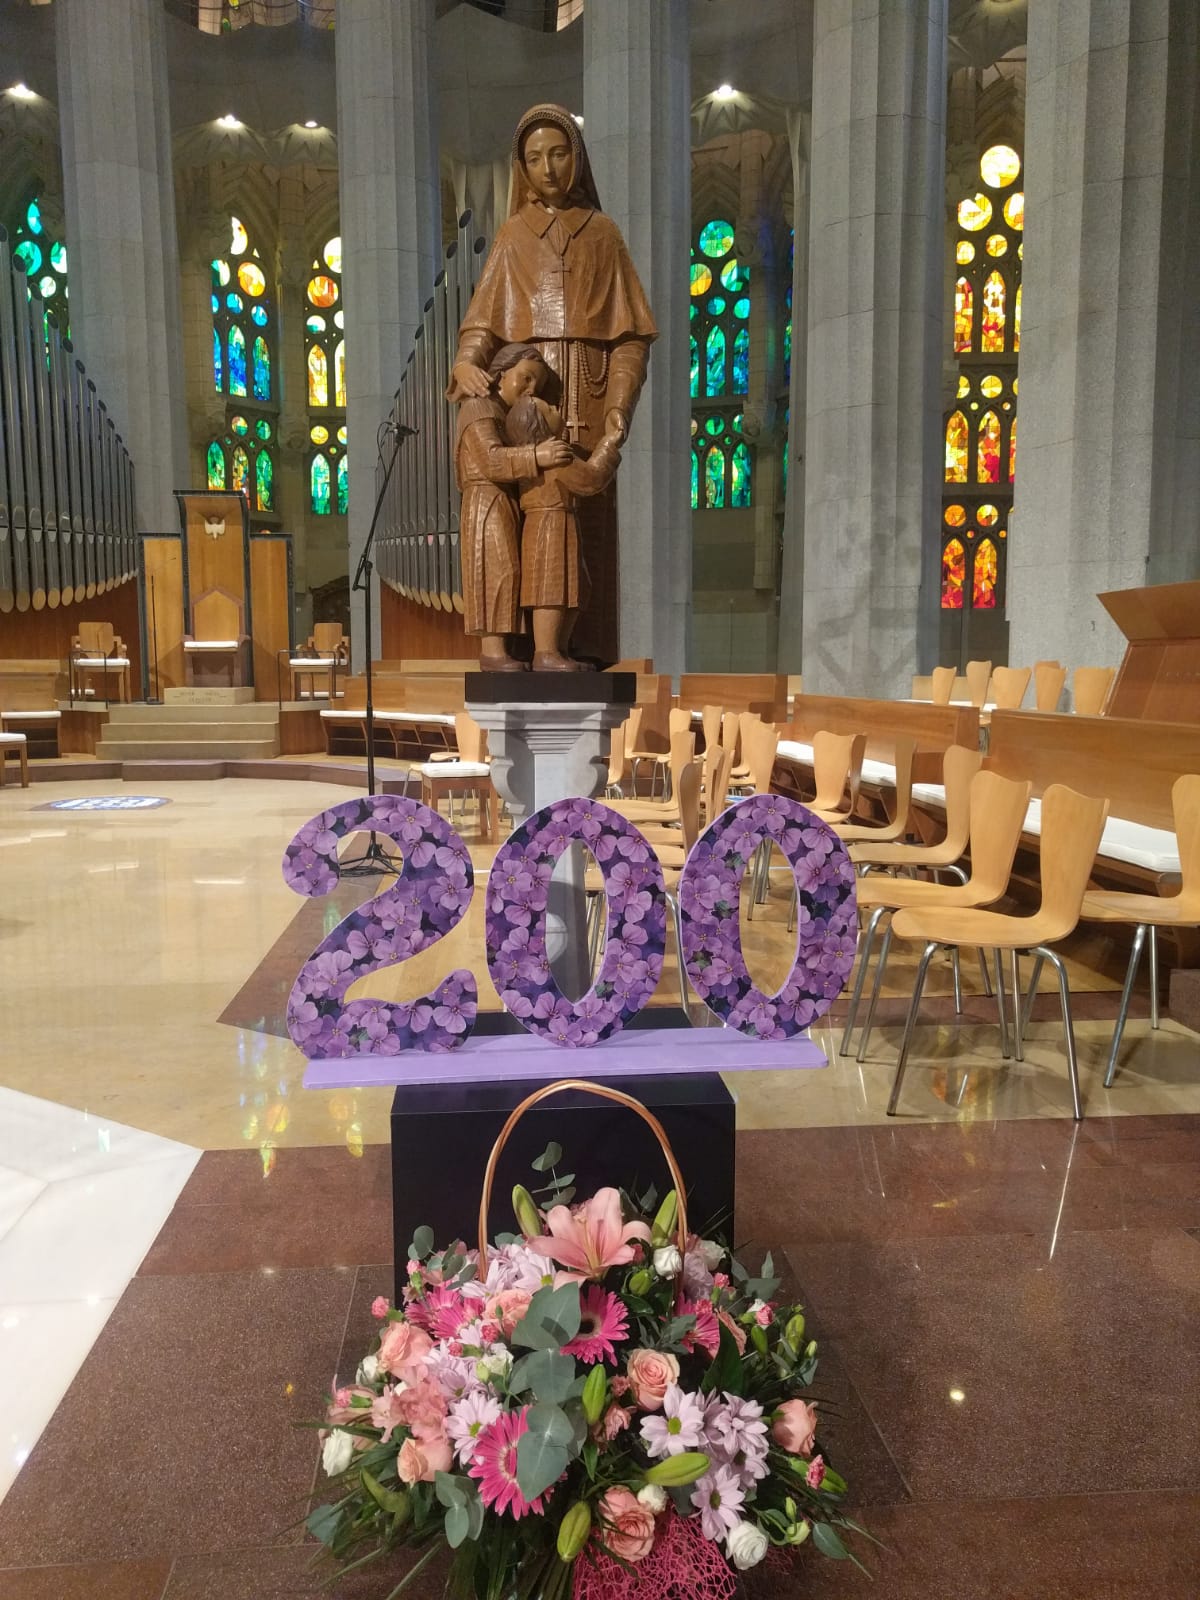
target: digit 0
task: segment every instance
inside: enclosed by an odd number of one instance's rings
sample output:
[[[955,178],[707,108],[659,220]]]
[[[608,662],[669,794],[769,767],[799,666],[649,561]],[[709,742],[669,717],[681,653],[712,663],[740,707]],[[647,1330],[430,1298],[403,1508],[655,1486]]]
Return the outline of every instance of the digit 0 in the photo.
[[[462,920],[473,895],[473,870],[466,846],[441,816],[418,802],[397,796],[379,795],[342,802],[306,823],[287,847],[282,864],[285,881],[299,894],[320,898],[339,882],[338,842],[351,833],[369,831],[387,836],[402,853],[402,868],[396,881],[344,918],[309,956],[290,994],[287,1009],[288,1035],[307,1057],[392,1056],[406,1050],[445,1051],[461,1045],[471,1032],[477,1009],[477,984],[472,972],[459,968],[442,981],[433,993],[410,1002],[344,998],[351,985],[364,975],[399,964],[440,941]]]

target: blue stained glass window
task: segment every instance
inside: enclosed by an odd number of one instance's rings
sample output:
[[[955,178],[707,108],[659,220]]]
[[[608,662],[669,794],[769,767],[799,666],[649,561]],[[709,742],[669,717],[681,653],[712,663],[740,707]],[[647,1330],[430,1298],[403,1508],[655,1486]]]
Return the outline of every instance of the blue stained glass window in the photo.
[[[224,452],[219,442],[215,440],[209,443],[207,454],[207,488],[211,490],[223,490],[226,486],[226,473]]]
[[[693,335],[690,339],[690,394],[694,397],[698,396],[700,392],[699,349],[696,339]]]
[[[42,232],[43,226],[38,199],[33,199],[27,208],[26,219],[29,231],[38,235]]]
[[[268,320],[268,313],[265,307],[260,304],[254,304],[251,309],[251,316],[253,321],[260,327],[266,327]]]
[[[732,391],[737,394],[746,394],[748,390],[749,364],[749,331],[747,327],[741,327],[734,340],[732,370]]]
[[[734,508],[751,506],[751,465],[749,452],[745,443],[739,443],[733,450],[731,461],[731,504]]]
[[[228,393],[233,396],[245,397],[247,393],[247,374],[245,337],[241,329],[235,325],[230,328],[228,338],[228,350],[229,372]]]
[[[344,453],[337,466],[337,509],[340,514],[346,514],[348,507],[348,458]]]
[[[217,393],[223,393],[224,389],[223,354],[222,342],[219,331],[214,327],[213,332],[213,363],[215,388]]]
[[[724,331],[719,327],[709,329],[706,345],[706,393],[710,396],[720,395],[725,391],[726,348]]]
[[[706,309],[710,316],[719,316],[725,311],[726,303],[724,296],[717,295],[710,297],[706,305]]]
[[[241,295],[231,292],[226,295],[226,304],[229,310],[235,313],[240,313],[244,308],[244,303]]]
[[[315,514],[326,515],[330,513],[330,470],[327,458],[319,453],[312,458],[310,470],[311,505]]]
[[[270,358],[266,341],[261,334],[254,339],[253,354],[253,393],[256,400],[266,401],[270,399],[271,390]]]
[[[726,254],[734,243],[734,230],[731,222],[716,219],[707,223],[700,232],[699,243],[701,251],[711,259],[718,259]]]
[[[214,292],[211,296],[211,310],[215,313],[219,310],[220,302],[218,297]]]
[[[748,296],[741,296],[735,301],[734,308],[734,315],[740,319],[745,319],[749,317],[750,303]]]
[[[256,458],[255,469],[257,508],[263,511],[273,511],[273,462],[268,451],[260,450]]]
[[[691,454],[691,508],[694,510],[699,508],[699,454],[693,450]]]
[[[705,463],[705,503],[707,508],[714,509],[723,508],[725,501],[724,489],[725,471],[725,461],[723,449],[715,445],[708,450]]]

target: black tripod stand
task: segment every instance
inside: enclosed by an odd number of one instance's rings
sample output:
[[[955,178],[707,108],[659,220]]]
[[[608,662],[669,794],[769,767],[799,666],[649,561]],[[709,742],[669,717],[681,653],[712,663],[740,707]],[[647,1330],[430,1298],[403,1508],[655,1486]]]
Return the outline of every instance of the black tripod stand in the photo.
[[[371,557],[376,529],[399,452],[406,438],[415,435],[417,430],[403,424],[387,421],[379,429],[379,456],[382,461],[387,435],[394,435],[394,441],[374,508],[368,533],[351,586],[352,592],[362,592],[364,597],[366,781],[368,795],[375,794],[374,715],[372,685],[373,630],[372,595],[373,563]],[[401,859],[388,853],[372,831],[364,853],[340,864],[340,875],[345,877],[399,873]]]

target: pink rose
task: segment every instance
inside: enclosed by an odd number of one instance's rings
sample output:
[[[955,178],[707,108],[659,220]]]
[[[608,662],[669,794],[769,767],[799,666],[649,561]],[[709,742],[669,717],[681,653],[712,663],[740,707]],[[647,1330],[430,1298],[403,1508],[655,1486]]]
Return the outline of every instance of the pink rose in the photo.
[[[815,1435],[817,1420],[815,1407],[797,1398],[784,1403],[776,1414],[772,1426],[772,1437],[785,1450],[792,1454],[805,1455],[811,1450]]]
[[[813,1490],[819,1489],[826,1473],[826,1468],[822,1456],[817,1455],[809,1464],[806,1476],[806,1484]]]
[[[432,1482],[438,1471],[448,1472],[452,1459],[452,1448],[444,1437],[439,1440],[424,1440],[406,1439],[400,1450],[397,1465],[398,1475],[402,1482],[410,1484],[420,1481]]]
[[[390,1303],[386,1297],[378,1295],[372,1303],[371,1310],[371,1315],[380,1320],[386,1318],[390,1309]]]
[[[498,1323],[505,1339],[511,1339],[516,1325],[523,1317],[530,1303],[531,1295],[523,1289],[507,1289],[488,1300],[485,1308],[487,1317]]]
[[[596,1431],[601,1434],[606,1442],[610,1442],[622,1431],[627,1428],[633,1416],[633,1408],[625,1408],[611,1404],[606,1411]]]
[[[630,1387],[629,1380],[625,1377],[618,1374],[611,1377],[609,1381],[609,1387],[610,1391],[614,1396],[619,1397],[623,1396],[628,1392]]]
[[[649,1508],[641,1504],[633,1493],[626,1487],[614,1487],[606,1492],[600,1502],[601,1539],[604,1545],[614,1556],[631,1563],[640,1562],[649,1554],[653,1546],[655,1533],[655,1516]]]
[[[379,1368],[396,1376],[405,1368],[423,1363],[432,1348],[432,1342],[427,1333],[406,1320],[390,1323],[384,1333],[378,1356]]]
[[[627,1363],[627,1375],[631,1391],[637,1405],[644,1410],[657,1410],[661,1408],[667,1388],[678,1380],[680,1370],[678,1361],[673,1354],[641,1348],[630,1353]]]
[[[763,1303],[756,1308],[755,1317],[758,1326],[765,1328],[771,1325],[774,1320],[774,1310],[768,1303]]]

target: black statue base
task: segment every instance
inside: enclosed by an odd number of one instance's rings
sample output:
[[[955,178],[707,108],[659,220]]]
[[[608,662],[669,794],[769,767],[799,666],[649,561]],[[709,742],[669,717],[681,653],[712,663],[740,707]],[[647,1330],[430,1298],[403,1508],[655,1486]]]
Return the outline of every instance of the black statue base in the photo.
[[[469,672],[464,675],[465,701],[467,705],[580,703],[602,705],[632,706],[636,699],[636,673],[610,673],[586,670],[577,672],[532,671],[522,673],[500,672]]]

